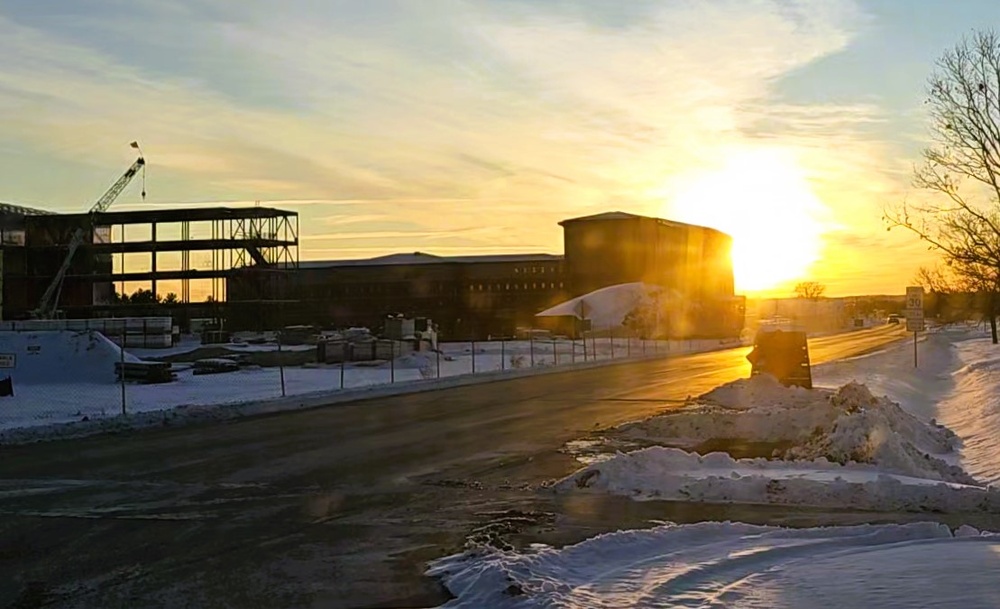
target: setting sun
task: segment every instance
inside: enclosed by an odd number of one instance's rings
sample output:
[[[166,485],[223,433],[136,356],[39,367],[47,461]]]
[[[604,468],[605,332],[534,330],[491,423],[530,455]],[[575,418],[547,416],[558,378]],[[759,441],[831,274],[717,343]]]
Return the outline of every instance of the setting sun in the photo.
[[[693,175],[673,189],[663,211],[666,216],[687,222],[704,224],[728,233],[735,239],[732,252],[737,290],[743,293],[757,294],[775,291],[784,285],[806,276],[812,264],[818,260],[824,231],[820,216],[824,211],[824,205],[812,191],[803,171],[790,155],[776,150],[752,150],[731,153],[720,167]]]

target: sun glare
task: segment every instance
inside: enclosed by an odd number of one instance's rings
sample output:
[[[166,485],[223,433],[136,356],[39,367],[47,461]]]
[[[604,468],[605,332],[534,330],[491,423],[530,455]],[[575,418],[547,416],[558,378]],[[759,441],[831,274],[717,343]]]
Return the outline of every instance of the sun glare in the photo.
[[[680,221],[701,224],[722,230],[734,237],[732,254],[737,292],[747,294],[764,294],[806,276],[810,267],[819,257],[824,226],[820,218],[825,208],[811,188],[803,171],[790,156],[779,151],[760,150],[739,152],[728,156],[723,165],[714,170],[696,174],[672,190],[664,209],[666,217]]]

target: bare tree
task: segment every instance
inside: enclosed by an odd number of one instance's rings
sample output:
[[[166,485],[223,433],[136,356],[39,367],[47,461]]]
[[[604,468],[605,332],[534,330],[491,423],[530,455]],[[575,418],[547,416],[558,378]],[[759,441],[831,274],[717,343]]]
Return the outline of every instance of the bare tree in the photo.
[[[815,281],[804,281],[796,284],[794,291],[797,297],[812,300],[817,300],[822,297],[826,289],[825,285]]]
[[[927,103],[931,120],[932,145],[924,151],[924,162],[915,169],[914,185],[936,195],[927,202],[912,204],[905,203],[885,214],[890,229],[896,226],[908,229],[942,253],[951,272],[971,289],[984,294],[982,314],[990,320],[994,345],[998,342],[997,324],[1000,284],[1000,37],[992,30],[972,34],[942,56],[937,63],[937,71],[929,78]]]

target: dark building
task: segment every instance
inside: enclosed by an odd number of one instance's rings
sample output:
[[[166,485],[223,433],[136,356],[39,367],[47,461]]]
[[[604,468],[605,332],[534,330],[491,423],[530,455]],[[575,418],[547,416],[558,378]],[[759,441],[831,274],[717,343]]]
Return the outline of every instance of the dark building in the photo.
[[[536,325],[536,313],[568,299],[611,285],[639,282],[663,286],[670,302],[664,303],[671,337],[737,336],[743,325],[742,299],[734,297],[729,237],[714,229],[616,212],[563,221],[566,255],[536,254],[443,257],[419,252],[359,260],[298,262],[298,214],[271,208],[203,208],[73,214],[53,214],[21,207],[0,205],[4,319],[24,319],[35,309],[66,256],[74,231],[83,228],[86,238],[73,259],[58,297],[58,309],[67,317],[169,314],[182,323],[192,316],[224,317],[230,329],[262,329],[304,323],[328,326],[364,325],[378,330],[390,314],[433,318],[447,339],[464,339],[513,334],[517,328]],[[164,310],[122,301],[117,295],[138,284],[162,297],[164,282],[180,287],[179,302]],[[190,284],[197,281],[210,286],[210,303],[202,292],[193,297]],[[174,264],[164,264],[165,256],[175,256]],[[191,262],[196,253],[204,264]]]
[[[425,316],[434,320],[448,339],[511,335],[518,326],[531,326],[535,313],[570,297],[564,278],[562,256],[545,254],[503,255],[443,257],[417,252],[359,260],[301,262],[296,277],[294,294],[300,303],[289,306],[288,322],[341,326],[358,325],[378,329],[389,315]]]
[[[610,212],[596,215],[565,220],[560,223],[564,230],[564,246],[568,279],[576,295],[587,293],[606,286],[632,282],[641,282],[661,286],[693,299],[732,297],[734,293],[734,280],[731,259],[732,240],[729,235],[711,228],[619,212]]]
[[[182,318],[193,308],[196,315],[240,315],[240,307],[253,309],[253,316],[265,319],[281,301],[282,287],[297,264],[297,213],[263,207],[168,209],[80,214],[57,214],[9,205],[0,205],[0,239],[2,243],[3,319],[28,319],[67,257],[68,247],[77,229],[83,229],[86,238],[73,257],[57,297],[57,308],[65,317],[78,318],[151,313],[116,297],[116,291],[125,292],[125,286],[138,284],[151,291],[153,297],[163,297],[163,281],[179,286],[178,301],[169,313]],[[204,294],[192,299],[191,282],[202,282],[212,299],[223,304],[207,304]],[[236,274],[241,298],[227,298],[226,289]],[[206,264],[193,263],[191,253],[199,253]],[[125,238],[127,228],[139,237]],[[172,256],[175,264],[166,264],[163,259]]]
[[[671,298],[664,302],[670,334],[675,337],[726,337],[738,335],[743,325],[743,300],[735,297],[729,236],[714,229],[617,212],[563,221],[566,256],[540,254],[442,257],[424,253],[398,254],[362,260],[300,262],[290,293],[297,302],[286,308],[285,322],[340,326],[359,325],[379,329],[388,315],[426,316],[438,323],[445,338],[464,339],[513,334],[517,328],[536,325],[536,313],[571,298],[608,286],[639,281],[664,287]],[[239,293],[230,287],[230,298]]]
[[[738,336],[742,329],[745,312],[745,299],[735,297],[731,254],[733,238],[717,229],[619,212],[611,212],[563,221],[566,275],[575,297],[603,287],[624,283],[641,282],[666,288],[667,297],[662,306],[669,334],[679,338]]]

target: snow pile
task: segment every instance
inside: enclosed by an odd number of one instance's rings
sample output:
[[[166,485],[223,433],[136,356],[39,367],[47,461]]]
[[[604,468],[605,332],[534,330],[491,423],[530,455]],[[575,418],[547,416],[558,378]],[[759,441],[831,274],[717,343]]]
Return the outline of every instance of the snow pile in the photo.
[[[932,421],[925,424],[885,397],[875,398],[866,387],[853,382],[842,387],[838,393],[830,398],[831,405],[843,410],[830,429],[816,436],[806,445],[790,449],[784,457],[795,459],[813,459],[823,457],[838,463],[854,462],[875,464],[884,470],[933,479],[975,484],[975,480],[961,469],[929,454],[950,454],[958,441],[954,433]]]
[[[620,427],[612,433],[627,440],[657,445],[594,462],[554,485],[559,492],[599,491],[646,499],[797,505],[896,511],[999,511],[1000,494],[978,486],[974,478],[942,457],[953,456],[956,434],[932,421],[924,423],[884,396],[877,398],[863,385],[851,382],[835,391],[783,387],[770,377],[760,376],[727,384],[688,403],[684,408]],[[753,444],[764,446],[775,459],[736,459],[721,451],[702,456],[677,447],[707,450]]]
[[[799,460],[825,459],[838,463],[857,462],[871,464],[898,474],[971,484],[974,480],[958,468],[933,455],[948,455],[958,441],[952,432],[934,422],[924,423],[886,398],[875,398],[864,385],[849,383],[835,392],[782,386],[766,374],[724,385],[688,403],[684,408],[616,428],[615,435],[629,440],[675,447],[696,448],[707,442],[735,442],[774,445],[773,456]]]
[[[793,529],[732,523],[705,523],[684,526],[668,525],[651,529],[605,534],[559,550],[541,545],[520,553],[482,548],[433,561],[427,573],[438,578],[457,597],[442,606],[448,608],[502,609],[520,607],[753,607],[810,609],[824,607],[994,607],[1000,605],[995,573],[1000,561],[1000,537],[964,526],[953,533],[944,525],[934,523]]]
[[[25,332],[9,331],[0,332],[0,354],[14,356],[14,367],[0,371],[0,376],[10,375],[14,381],[16,393],[18,384],[112,383],[116,380],[115,363],[122,359],[121,349],[99,332],[92,330],[79,331],[58,330],[54,331],[29,331]],[[126,353],[125,361],[138,361],[134,357]]]
[[[939,513],[987,512],[1000,514],[1000,490],[891,473],[869,465],[854,463],[843,465],[822,459],[811,461],[773,461],[762,459],[734,459],[725,453],[712,453],[702,456],[675,448],[652,447],[615,456],[610,460],[588,466],[555,484],[555,492],[576,492],[582,489],[629,496],[638,500],[666,500],[705,503],[728,503],[806,506],[834,509],[845,508],[879,511],[927,511]]]
[[[813,368],[814,385],[818,387],[836,388],[853,381],[866,385],[874,395],[887,395],[893,400],[903,405],[907,411],[923,419],[941,418],[938,407],[939,403],[949,397],[955,385],[952,375],[961,365],[958,346],[979,333],[962,328],[955,328],[928,333],[918,344],[918,368],[914,367],[912,341],[903,341],[873,354],[825,363]]]
[[[750,378],[738,380],[721,386],[697,398],[698,403],[718,406],[730,409],[747,409],[769,404],[787,407],[801,407],[815,404],[817,400],[815,392],[799,387],[788,387],[779,383],[773,376],[762,374]]]

